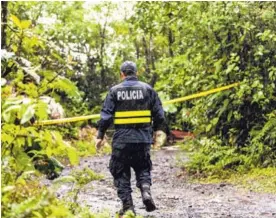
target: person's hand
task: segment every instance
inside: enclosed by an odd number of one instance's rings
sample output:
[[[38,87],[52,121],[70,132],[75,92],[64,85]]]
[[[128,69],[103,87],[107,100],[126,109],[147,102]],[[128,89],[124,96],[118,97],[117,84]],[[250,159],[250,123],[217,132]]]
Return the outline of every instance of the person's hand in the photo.
[[[96,151],[98,152],[100,150],[103,145],[103,139],[96,139],[95,148],[96,146]]]
[[[165,145],[166,143],[167,137],[166,133],[162,132],[164,131],[159,130],[155,132],[154,133],[154,141],[153,148],[156,149],[157,149]]]

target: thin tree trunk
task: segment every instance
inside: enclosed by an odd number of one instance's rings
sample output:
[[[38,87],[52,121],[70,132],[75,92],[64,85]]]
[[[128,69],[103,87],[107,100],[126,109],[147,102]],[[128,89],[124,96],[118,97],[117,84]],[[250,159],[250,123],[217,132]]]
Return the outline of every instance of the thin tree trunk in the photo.
[[[101,86],[104,91],[105,87],[105,83],[106,85],[105,80],[106,80],[105,77],[105,68],[103,63],[104,53],[105,44],[105,40],[106,22],[102,30],[100,30],[101,39],[100,52],[100,56],[99,60],[100,60],[99,62],[101,69],[100,73],[101,77]]]
[[[136,39],[135,41],[134,45],[135,44],[136,51],[136,55],[137,61],[140,57],[140,50],[139,45]]]
[[[156,72],[155,61],[154,52],[154,48],[153,41],[152,32],[150,35],[150,49],[149,47],[150,54],[150,58],[152,69],[152,73],[150,83],[150,84],[153,88],[158,78],[158,76]]]
[[[8,7],[8,1],[1,1],[1,27],[2,25],[1,30],[1,48],[4,49],[7,47],[6,44],[6,30],[7,24],[6,26],[7,21]]]
[[[168,28],[168,41],[169,47],[168,45],[169,49],[169,53],[170,57],[174,57],[174,53],[172,47],[172,46],[174,42],[174,38],[172,29],[169,27]],[[168,14],[169,20],[172,20],[173,16],[173,14],[171,13]]]
[[[143,40],[142,38],[144,48],[146,63],[146,70],[149,75],[150,73],[150,57],[149,50],[147,44],[147,42],[145,36],[143,36]]]
[[[151,65],[153,70],[155,71],[156,67],[155,69],[154,53],[154,49],[153,51],[154,46],[153,43],[153,38],[151,33],[150,36],[150,44],[149,48],[150,54],[150,59]]]
[[[172,44],[174,43],[174,39],[173,34],[171,29],[169,28],[168,36],[169,46],[169,51],[170,57],[174,57],[173,49],[172,48]]]
[[[106,19],[103,28],[100,27],[100,35],[101,39],[100,50],[100,57],[99,62],[101,69],[100,73],[101,75],[101,86],[104,91],[107,88],[105,87],[107,83],[106,78],[106,69],[104,65],[103,58],[104,60],[104,55],[106,39],[106,34],[108,18],[110,16],[111,4],[110,2],[107,9],[108,9],[106,16]]]

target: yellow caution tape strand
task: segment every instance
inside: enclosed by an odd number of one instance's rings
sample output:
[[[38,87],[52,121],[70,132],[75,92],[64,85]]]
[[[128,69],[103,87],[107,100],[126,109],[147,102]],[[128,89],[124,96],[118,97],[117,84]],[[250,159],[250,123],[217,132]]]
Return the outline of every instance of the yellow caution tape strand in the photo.
[[[182,102],[193,99],[201,97],[214,93],[222,91],[235,87],[239,85],[239,83],[236,83],[232,84],[218,88],[213,89],[195,94],[175,99],[162,102],[163,105],[166,105],[175,103]],[[44,125],[48,125],[66,123],[75,122],[93,119],[100,119],[100,114],[93,114],[95,115],[80,116],[78,117],[66,118],[51,120],[47,120],[39,121],[34,124],[35,126]]]
[[[163,105],[171,104],[175,103],[182,102],[196,98],[202,97],[210,94],[218,92],[229,89],[235,87],[239,85],[239,83],[235,83],[227,86],[225,86],[218,88],[217,88],[202,92],[179,98],[178,98],[171,100],[165,101],[164,100]]]
[[[48,125],[57,124],[66,123],[82,121],[86,120],[95,119],[100,119],[100,114],[93,114],[95,115],[80,116],[78,117],[66,118],[51,120],[47,120],[39,121],[34,124],[35,126],[42,125]]]

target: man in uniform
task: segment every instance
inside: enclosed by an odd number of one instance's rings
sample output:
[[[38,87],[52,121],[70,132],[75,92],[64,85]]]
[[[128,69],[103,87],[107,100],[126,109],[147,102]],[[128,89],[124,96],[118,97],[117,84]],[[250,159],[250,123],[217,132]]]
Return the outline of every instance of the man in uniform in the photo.
[[[153,131],[161,131],[166,132],[168,130],[161,102],[157,94],[150,85],[137,80],[137,69],[136,64],[130,61],[126,61],[121,66],[121,78],[123,82],[111,88],[104,102],[101,112],[101,118],[98,124],[98,132],[96,144],[97,149],[101,148],[103,138],[106,131],[113,121],[115,128],[115,132],[113,136],[112,147],[112,154],[110,162],[110,171],[114,179],[114,185],[116,186],[118,195],[122,201],[123,207],[118,214],[122,215],[128,210],[135,212],[131,194],[132,190],[130,181],[131,175],[130,167],[134,169],[137,181],[136,186],[141,190],[142,200],[148,212],[154,211],[156,207],[150,193],[152,163],[150,157],[150,148],[152,141]]]

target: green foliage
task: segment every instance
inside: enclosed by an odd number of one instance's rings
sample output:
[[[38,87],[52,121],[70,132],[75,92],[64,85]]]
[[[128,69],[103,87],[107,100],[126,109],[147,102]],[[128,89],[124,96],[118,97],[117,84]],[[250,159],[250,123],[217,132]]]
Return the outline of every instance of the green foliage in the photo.
[[[229,177],[229,182],[240,185],[245,188],[251,190],[253,190],[259,192],[276,193],[276,173],[275,168],[267,167],[269,168],[257,168],[253,169],[247,173],[243,174],[231,175],[230,179]]]
[[[250,137],[252,138],[252,146],[247,147],[247,152],[251,154],[250,155],[252,159],[252,163],[256,166],[265,166],[263,167],[272,166],[276,166],[276,156],[275,152],[276,136],[276,112],[274,109],[274,111],[266,116],[267,120],[263,126],[259,125],[252,129],[250,133]]]
[[[72,187],[68,193],[62,197],[68,207],[71,208],[72,213],[79,216],[80,217],[109,217],[110,215],[111,214],[105,213],[94,215],[89,212],[89,208],[85,207],[81,207],[79,203],[78,202],[78,195],[80,191],[84,189],[86,185],[95,180],[98,180],[103,178],[103,176],[94,172],[90,168],[86,167],[84,169],[78,170],[73,170],[70,174],[69,176],[64,176],[54,181],[55,186],[54,189],[58,188],[60,184],[68,183],[72,183]]]
[[[98,174],[97,174],[93,171],[87,167],[82,170],[77,170],[73,171],[72,176],[76,178],[77,183],[82,186],[83,186],[94,180],[98,180],[103,178],[103,176]]]
[[[195,139],[186,142],[188,147],[190,143],[193,147],[197,147],[192,154],[192,160],[186,166],[189,172],[193,174],[206,176],[212,178],[225,178],[229,176],[234,172],[243,172],[255,167],[261,167],[276,166],[274,149],[275,143],[275,113],[273,113],[268,116],[268,120],[261,129],[255,129],[251,130],[251,144],[243,147],[229,146],[220,146],[224,143],[218,137]]]
[[[51,115],[49,111],[49,104],[44,102],[41,97],[47,95],[62,101],[64,108],[71,102],[78,103],[81,99],[81,93],[72,81],[61,75],[63,70],[69,72],[71,68],[65,62],[58,58],[59,52],[52,47],[47,39],[37,33],[32,21],[27,19],[21,19],[11,10],[11,15],[8,23],[12,29],[7,32],[8,53],[5,49],[4,54],[1,59],[2,75],[7,81],[2,88],[1,108],[2,126],[1,142],[2,146],[1,153],[2,199],[2,217],[74,217],[71,208],[61,202],[51,193],[44,187],[35,181],[39,180],[41,175],[35,169],[39,169],[38,162],[45,164],[45,157],[55,160],[50,156],[55,156],[67,158],[73,166],[79,163],[79,157],[76,148],[72,146],[69,142],[64,141],[63,137],[57,129],[43,128],[33,125],[35,121],[49,119]],[[51,50],[55,55],[47,55]],[[25,4],[30,7],[30,2]],[[50,170],[43,169],[46,173]]]
[[[84,140],[79,140],[75,142],[75,145],[77,148],[78,155],[84,157],[94,155],[96,154],[96,150],[95,146],[93,142],[91,142]]]
[[[22,3],[12,4],[11,11],[17,12],[19,7],[23,11],[28,9],[28,13],[21,13],[20,16],[27,17],[32,21],[35,32],[41,37],[47,37],[48,43],[46,44],[52,47],[44,54],[47,58],[43,62],[48,65],[50,61],[54,61],[55,65],[51,66],[50,69],[58,74],[64,76],[71,81],[75,82],[79,90],[83,91],[83,95],[77,96],[82,98],[90,108],[98,105],[101,101],[100,96],[101,92],[106,91],[107,87],[114,83],[118,78],[112,68],[113,58],[113,46],[109,46],[116,38],[112,33],[112,26],[110,17],[114,17],[116,6],[112,3],[104,3],[97,5],[81,2],[38,2],[35,4],[27,2],[20,2]],[[69,81],[59,81],[59,86],[62,91],[74,93],[77,90],[66,88]]]
[[[38,180],[37,173],[33,167],[32,158],[25,153],[27,148],[34,145],[32,144],[37,141],[42,148],[38,151],[34,151],[35,157],[45,155],[50,156],[54,155],[59,157],[61,153],[67,156],[72,164],[78,164],[78,158],[76,149],[63,141],[61,135],[57,132],[46,130],[40,130],[36,127],[30,126],[25,126],[21,125],[23,119],[29,121],[31,117],[26,118],[25,114],[28,109],[24,104],[13,105],[11,104],[6,111],[11,107],[18,106],[18,110],[10,116],[6,123],[3,123],[2,128],[1,140],[2,144],[1,154],[2,158],[1,164],[2,170],[2,197],[2,217],[25,217],[33,214],[33,216],[37,217],[70,217],[71,212],[54,198],[55,197],[46,190],[41,194],[41,187],[32,181]],[[19,119],[21,110],[23,115],[18,125],[10,122],[15,119],[11,116],[15,116]],[[57,207],[59,212],[57,212]]]
[[[177,112],[174,117],[169,114],[168,118],[173,119],[173,126],[179,128],[191,128],[197,136],[201,148],[194,154],[191,169],[208,173],[222,171],[225,167],[238,171],[240,165],[250,168],[256,166],[275,166],[275,130],[274,126],[275,106],[275,59],[275,19],[271,19],[275,14],[275,3],[255,3],[251,4],[238,2],[186,3],[160,2],[156,4],[145,2],[137,4],[136,12],[141,12],[149,15],[145,17],[139,17],[139,23],[137,27],[144,31],[151,38],[151,43],[155,45],[151,54],[155,57],[155,70],[153,66],[150,67],[159,75],[155,88],[171,99],[237,82],[241,83],[238,87],[180,104],[176,105]],[[160,40],[160,35],[164,36],[168,46],[160,50],[154,40]],[[146,20],[151,19],[150,25]],[[158,9],[158,15],[154,12]]]
[[[69,209],[59,202],[54,195],[46,190],[41,190],[41,187],[38,186],[38,184],[33,183],[27,182],[29,183],[23,184],[18,183],[13,186],[5,187],[2,192],[2,206],[4,202],[4,206],[2,209],[2,217],[27,217],[29,216],[34,217],[73,217],[73,216]],[[12,204],[6,205],[10,198],[14,198]],[[28,196],[28,198],[25,197]]]
[[[207,177],[214,178],[225,178],[235,171],[232,169],[240,170],[244,170],[244,165],[246,161],[251,160],[246,155],[240,154],[235,147],[230,148],[226,146],[221,146],[221,140],[215,138],[209,139],[203,136],[200,140],[192,139],[185,143],[193,143],[193,148],[195,144],[198,148],[193,150],[191,161],[185,165],[188,171],[191,175]]]
[[[221,183],[222,181],[225,183],[230,183],[242,188],[245,189],[256,192],[268,193],[272,193],[275,194],[276,186],[276,169],[271,167],[267,167],[269,168],[255,168],[251,170],[247,171],[237,172],[233,173],[229,173],[227,177],[222,178],[217,176],[213,176],[196,178],[193,177],[192,181],[207,184]]]
[[[42,199],[37,186],[23,188],[28,183],[32,184],[38,173],[33,166],[33,160],[38,157],[53,156],[69,160],[71,164],[77,164],[80,156],[95,154],[95,148],[91,141],[78,138],[79,128],[90,122],[85,122],[47,127],[33,126],[34,122],[51,118],[49,104],[41,99],[46,96],[52,98],[62,106],[67,117],[99,113],[103,97],[110,86],[118,82],[120,64],[125,60],[134,60],[138,66],[140,79],[151,84],[159,93],[162,100],[172,99],[237,82],[241,83],[238,87],[197,99],[165,107],[172,128],[187,129],[195,133],[196,139],[185,142],[195,149],[191,161],[188,165],[188,172],[216,178],[218,174],[225,178],[233,172],[242,172],[255,167],[275,167],[276,153],[276,115],[275,106],[276,56],[275,49],[276,37],[275,12],[276,4],[272,2],[144,2],[117,4],[105,2],[96,5],[85,2],[12,2],[8,3],[8,20],[3,25],[6,36],[3,40],[6,46],[1,52],[1,80],[2,156],[2,215],[8,217],[32,216],[37,217],[69,217],[78,214],[84,217],[93,217],[87,208],[82,210],[79,205],[60,202],[45,190]],[[83,185],[96,177],[90,172],[84,172]],[[31,149],[36,142],[40,147],[39,151]],[[67,177],[68,180],[75,182],[74,177]],[[29,148],[32,152],[26,153]]]

